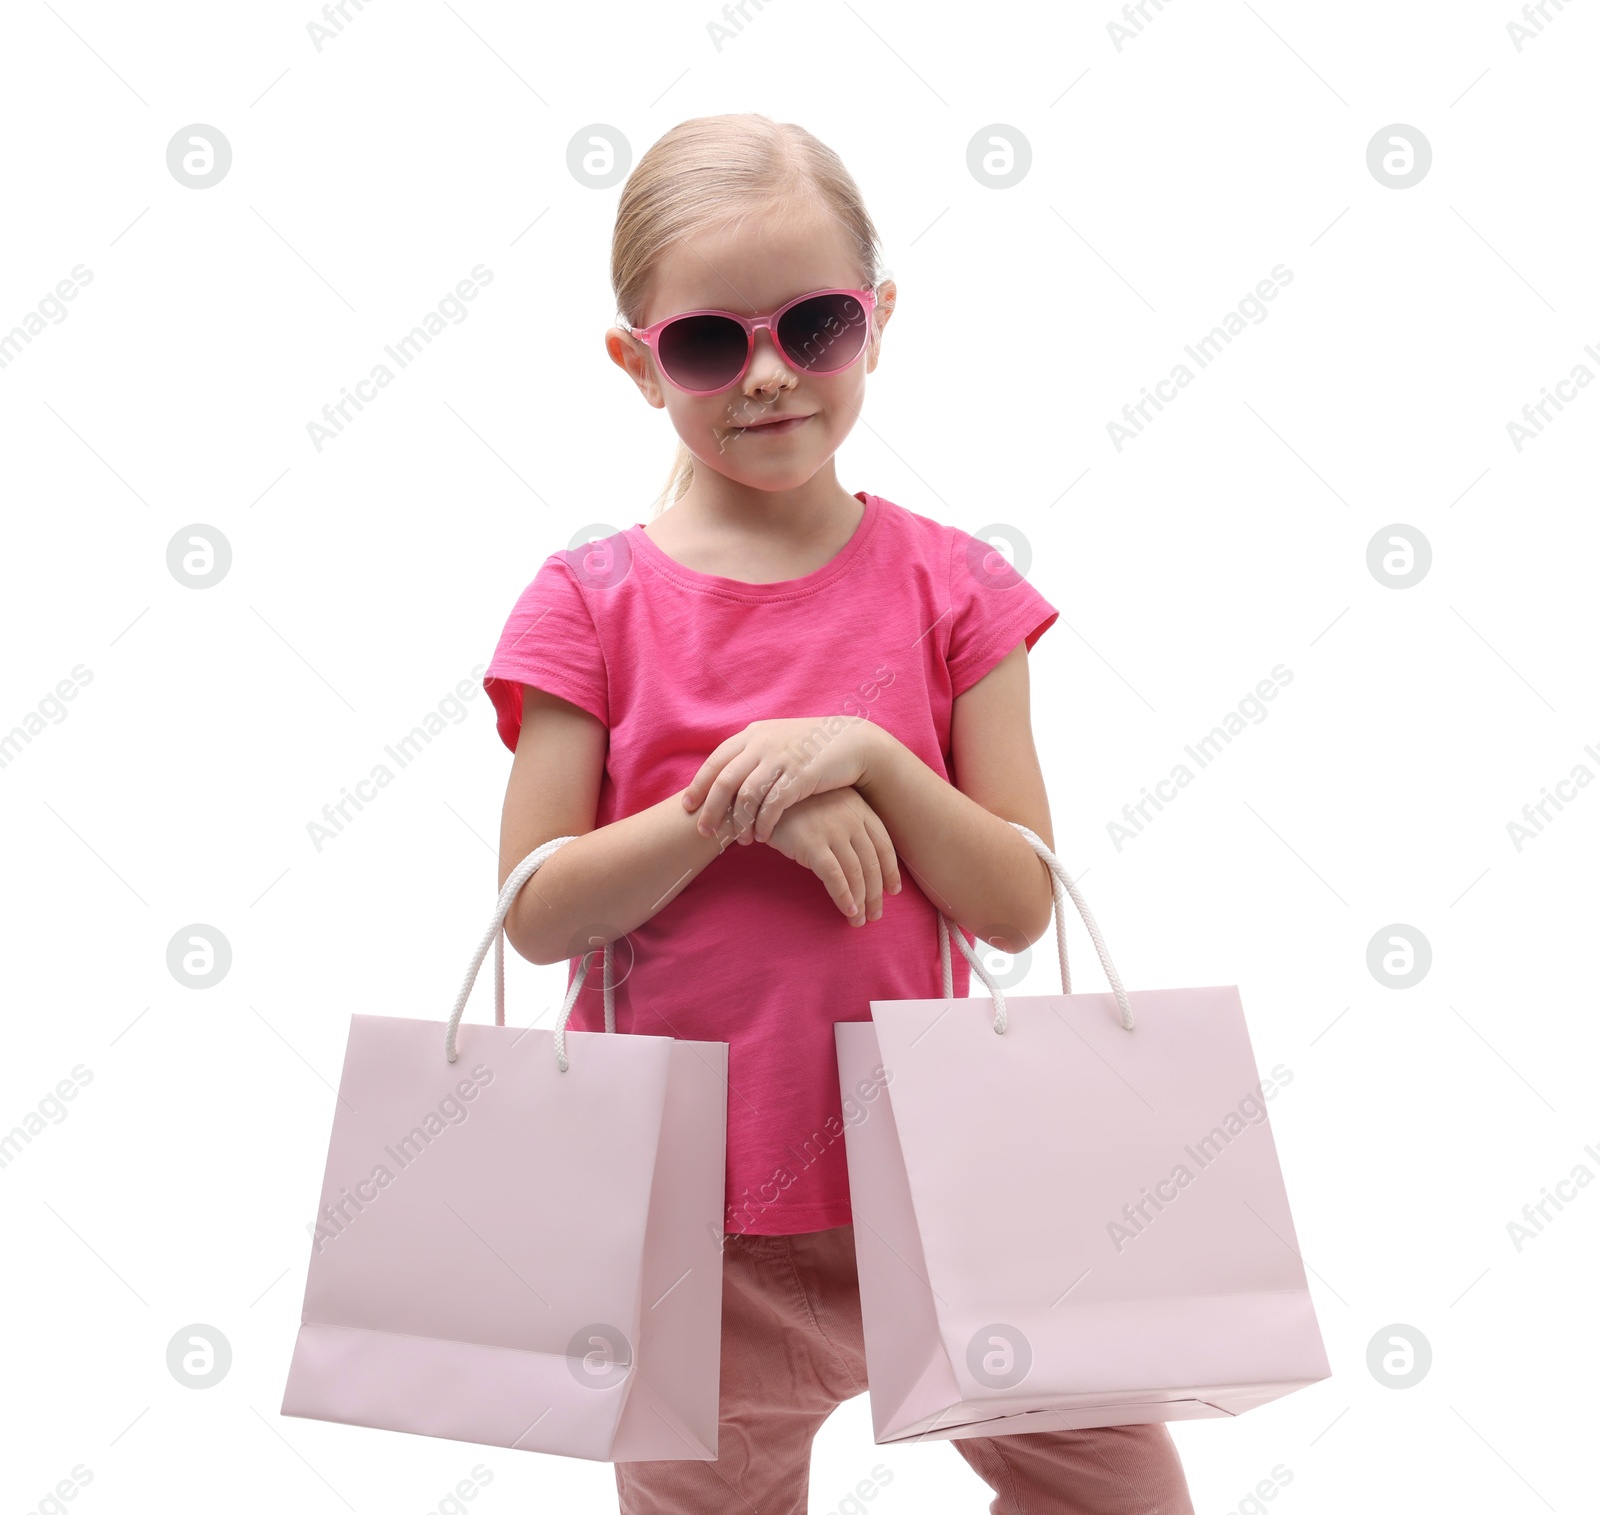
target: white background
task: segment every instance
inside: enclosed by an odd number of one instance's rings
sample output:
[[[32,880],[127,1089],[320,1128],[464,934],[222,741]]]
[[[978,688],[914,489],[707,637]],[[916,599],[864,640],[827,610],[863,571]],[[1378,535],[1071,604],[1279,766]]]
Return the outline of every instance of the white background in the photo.
[[[8,1322],[3,1503],[21,1515],[84,1464],[76,1511],[433,1511],[476,1463],[494,1472],[478,1511],[614,1509],[611,1467],[278,1416],[350,1012],[444,1017],[493,903],[499,814],[509,762],[481,691],[413,766],[319,851],[306,826],[488,657],[517,593],[582,527],[644,520],[673,453],[669,424],[603,355],[614,189],[594,190],[567,171],[567,143],[592,122],[623,132],[635,156],[683,117],[747,109],[802,123],[843,155],[881,231],[900,302],[839,478],[969,532],[1002,522],[1027,538],[1030,576],[1062,614],[1029,659],[1058,852],[1089,898],[1130,988],[1238,983],[1260,1066],[1294,1070],[1270,1114],[1334,1376],[1240,1418],[1175,1425],[1198,1512],[1234,1512],[1277,1464],[1293,1471],[1273,1511],[1590,1511],[1597,1185],[1517,1251],[1506,1225],[1600,1146],[1593,974],[1598,788],[1588,785],[1519,850],[1506,825],[1600,748],[1594,663],[1596,387],[1586,388],[1519,452],[1506,425],[1597,348],[1594,78],[1600,15],[1570,3],[1518,50],[1512,4],[1172,0],[1118,50],[1112,5],[991,7],[942,18],[909,3],[771,4],[718,49],[710,3],[537,8],[475,0],[374,0],[318,52],[308,4],[144,5],[18,0],[3,20],[0,332],[22,322],[78,264],[93,280],[1,370],[0,731],[24,721],[79,664],[93,676],[0,771],[7,1016],[0,1132],[23,1120],[80,1063],[93,1079],[0,1174]],[[875,1463],[893,1470],[876,1511],[982,1511],[988,1492],[949,1446],[874,1447],[865,1395],[839,1409],[816,1440],[810,1511],[836,1512]],[[321,452],[306,426],[479,263],[494,279],[425,354]],[[1222,757],[1120,850],[1107,825],[1280,663],[1294,679]],[[1294,278],[1212,366],[1119,452],[1106,426],[1280,263]],[[228,1337],[234,1365],[213,1390],[181,1387],[164,1363],[169,1338],[198,1321]],[[213,189],[191,190],[167,171],[168,140],[194,122],[227,136],[233,167]],[[196,922],[228,939],[232,969],[206,991],[174,980],[167,943]],[[199,522],[232,544],[228,576],[196,591],[167,569],[168,541]],[[1398,1323],[1432,1343],[1428,1377],[1397,1391],[1368,1371],[1368,1341]],[[1395,190],[1367,169],[1368,141],[1398,122],[1432,143],[1428,176]],[[968,142],[994,124],[1028,139],[1031,171],[1002,191],[968,172]],[[1368,570],[1368,542],[1392,526],[1427,538],[1432,568],[1404,590]],[[1407,990],[1368,970],[1369,942],[1397,925],[1427,939],[1432,968]],[[565,971],[512,961],[510,1020],[549,1017]],[[1048,949],[1020,992],[1051,992]],[[1101,988],[1074,920],[1084,988]]]

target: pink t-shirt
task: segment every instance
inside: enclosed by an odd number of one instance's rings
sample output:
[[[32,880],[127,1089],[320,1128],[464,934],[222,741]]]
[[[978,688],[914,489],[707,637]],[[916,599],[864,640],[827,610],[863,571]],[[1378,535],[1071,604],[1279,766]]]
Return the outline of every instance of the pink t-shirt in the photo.
[[[631,815],[685,788],[711,750],[756,719],[864,714],[948,781],[952,702],[1021,642],[1031,647],[1059,613],[987,543],[862,490],[864,515],[846,546],[824,566],[800,578],[756,585],[688,569],[667,556],[638,523],[605,539],[549,555],[511,612],[484,679],[507,748],[518,744],[524,683],[545,690],[595,715],[610,731],[596,826]],[[853,928],[814,874],[766,844],[730,845],[661,910],[614,945],[617,1031],[729,1042],[726,1231],[784,1235],[833,1227],[851,1220],[843,1131],[865,1108],[840,1096],[833,1023],[870,1019],[869,1000],[938,997],[942,991],[935,909],[904,867],[902,893],[884,896],[882,918]],[[604,1030],[600,961],[595,957],[568,1025],[577,1030]],[[955,995],[967,996],[970,966],[951,942]]]

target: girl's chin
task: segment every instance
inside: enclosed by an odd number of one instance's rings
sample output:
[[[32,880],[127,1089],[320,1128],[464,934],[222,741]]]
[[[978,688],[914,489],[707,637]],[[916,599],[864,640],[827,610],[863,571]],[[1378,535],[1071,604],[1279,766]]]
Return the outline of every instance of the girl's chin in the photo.
[[[750,430],[734,429],[714,432],[711,439],[710,456],[725,461],[740,460],[740,465],[764,472],[768,468],[797,460],[803,454],[814,454],[818,435],[809,418],[805,424],[766,436],[761,435],[761,429]]]
[[[815,465],[801,463],[791,457],[781,464],[776,461],[768,468],[752,467],[742,462],[737,468],[727,466],[726,458],[719,464],[714,462],[708,465],[731,483],[766,493],[778,493],[799,489],[815,476],[817,469]]]

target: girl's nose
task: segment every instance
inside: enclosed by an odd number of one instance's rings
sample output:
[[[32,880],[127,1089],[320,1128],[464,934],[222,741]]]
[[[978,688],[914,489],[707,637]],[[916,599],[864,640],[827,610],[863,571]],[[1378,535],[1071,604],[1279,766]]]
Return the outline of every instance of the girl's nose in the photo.
[[[773,342],[769,330],[763,329],[755,334],[755,346],[746,380],[746,390],[770,389],[781,386],[787,387],[798,381]]]

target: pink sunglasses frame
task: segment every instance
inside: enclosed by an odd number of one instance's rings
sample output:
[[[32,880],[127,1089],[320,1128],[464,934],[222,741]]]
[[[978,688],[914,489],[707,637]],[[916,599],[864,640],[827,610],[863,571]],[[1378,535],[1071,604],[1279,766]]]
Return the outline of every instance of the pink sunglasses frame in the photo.
[[[870,329],[856,357],[837,368],[818,371],[797,363],[784,347],[777,331],[777,324],[790,309],[807,300],[830,294],[851,295],[864,305],[869,329],[876,304],[876,290],[870,287],[818,289],[798,296],[768,314],[750,318],[723,309],[700,309],[677,313],[646,328],[635,328],[619,318],[618,326],[647,345],[662,376],[681,392],[699,396],[719,394],[737,385],[746,375],[753,359],[756,331],[765,329],[778,352],[788,364],[802,374],[819,372],[825,376],[843,372],[864,354],[870,342]],[[737,374],[728,383],[713,389],[692,389],[679,383],[668,372],[659,355],[659,338],[665,328],[677,321],[704,315],[717,315],[733,320],[744,329],[747,340],[746,356]]]

